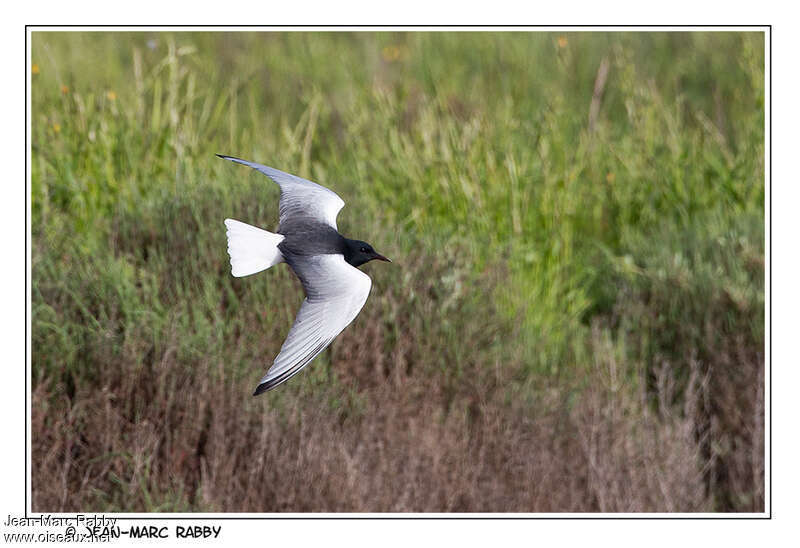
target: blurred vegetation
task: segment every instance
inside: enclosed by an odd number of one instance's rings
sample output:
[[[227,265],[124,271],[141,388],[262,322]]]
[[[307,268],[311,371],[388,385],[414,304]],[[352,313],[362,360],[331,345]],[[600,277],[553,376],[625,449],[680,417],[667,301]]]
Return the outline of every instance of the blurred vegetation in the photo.
[[[34,510],[255,511],[303,510],[632,511],[759,511],[763,509],[764,215],[764,46],[762,33],[472,33],[280,32],[276,33],[34,33],[32,41],[33,416],[34,428]],[[395,404],[408,413],[422,400],[442,411],[440,425],[464,416],[464,437],[452,441],[453,456],[492,434],[487,417],[518,424],[520,437],[537,430],[521,418],[559,411],[576,429],[555,431],[580,438],[582,404],[610,367],[614,374],[601,409],[630,408],[662,435],[674,420],[688,421],[680,467],[660,465],[678,494],[691,481],[703,486],[699,495],[639,499],[632,508],[594,492],[589,456],[573,494],[547,506],[521,485],[492,499],[479,496],[486,479],[477,473],[463,497],[420,500],[387,494],[388,500],[291,499],[212,495],[207,448],[215,422],[229,415],[252,419],[256,438],[260,418],[285,434],[303,425],[303,406],[332,410],[343,439],[357,440],[389,385],[408,394]],[[264,177],[216,159],[217,152],[262,162],[330,186],[347,202],[338,222],[342,233],[369,241],[396,264],[365,267],[374,280],[372,294],[358,321],[307,370],[278,391],[253,400],[250,392],[276,352],[301,300],[298,283],[284,266],[244,280],[230,277],[222,219],[230,217],[275,230],[279,190]],[[93,410],[102,404],[117,426],[100,439],[92,431]],[[653,467],[621,456],[610,467],[623,479],[631,467]],[[620,419],[609,443],[641,430]],[[183,443],[191,457],[176,457],[164,447]],[[174,433],[205,414],[192,435]],[[551,455],[587,449],[550,444]],[[180,394],[196,394],[181,404],[169,403]],[[431,481],[411,474],[404,485]],[[141,445],[142,428],[155,441]],[[643,478],[637,489],[656,489]]]

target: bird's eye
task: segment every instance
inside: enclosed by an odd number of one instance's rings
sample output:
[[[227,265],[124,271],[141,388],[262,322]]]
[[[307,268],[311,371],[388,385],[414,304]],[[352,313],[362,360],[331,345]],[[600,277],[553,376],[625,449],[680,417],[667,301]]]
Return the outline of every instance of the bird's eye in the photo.
[[[360,252],[367,253],[368,251],[366,247],[361,247],[360,250]]]

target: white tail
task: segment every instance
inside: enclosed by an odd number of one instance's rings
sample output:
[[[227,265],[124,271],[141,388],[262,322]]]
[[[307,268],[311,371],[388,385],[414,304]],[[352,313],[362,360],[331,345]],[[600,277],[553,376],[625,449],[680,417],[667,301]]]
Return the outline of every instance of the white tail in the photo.
[[[283,261],[283,257],[277,246],[283,240],[284,236],[272,233],[256,227],[231,219],[225,219],[225,224],[227,228],[228,250],[232,269],[232,276],[239,277],[250,275],[266,269]]]

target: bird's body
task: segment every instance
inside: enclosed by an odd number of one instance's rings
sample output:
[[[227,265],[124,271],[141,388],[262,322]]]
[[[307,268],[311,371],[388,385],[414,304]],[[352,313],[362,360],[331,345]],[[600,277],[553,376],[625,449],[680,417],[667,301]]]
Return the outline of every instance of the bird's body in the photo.
[[[371,289],[371,279],[356,267],[374,259],[389,261],[365,242],[346,238],[339,233],[336,224],[336,216],[345,203],[332,191],[315,183],[266,166],[227,156],[217,155],[222,158],[251,167],[268,176],[281,187],[281,196],[279,206],[280,222],[277,234],[230,219],[226,219],[229,252],[233,276],[240,277],[256,273],[285,261],[300,279],[306,295],[295,321],[275,361],[261,380],[254,395],[258,395],[286,381],[313,360],[354,319],[365,303]]]
[[[342,254],[346,248],[345,239],[336,229],[323,223],[309,222],[292,223],[287,226],[281,226],[277,232],[286,238],[278,245],[281,252],[285,254],[310,255],[321,254]]]

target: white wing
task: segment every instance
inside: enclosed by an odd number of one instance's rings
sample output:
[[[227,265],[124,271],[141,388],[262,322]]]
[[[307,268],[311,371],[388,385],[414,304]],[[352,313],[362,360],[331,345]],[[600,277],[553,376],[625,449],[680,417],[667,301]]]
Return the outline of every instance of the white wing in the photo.
[[[318,184],[267,166],[233,157],[217,154],[221,158],[248,166],[266,175],[279,185],[281,192],[279,207],[280,231],[284,232],[285,225],[297,222],[317,221],[331,226],[336,229],[336,217],[344,205],[344,201],[334,192]]]
[[[297,373],[326,348],[335,337],[353,321],[365,303],[371,289],[371,279],[364,273],[348,264],[342,255],[317,255],[286,258],[303,283],[307,297],[303,302],[293,325],[277,357],[265,376],[260,380],[255,396],[284,382]]]

